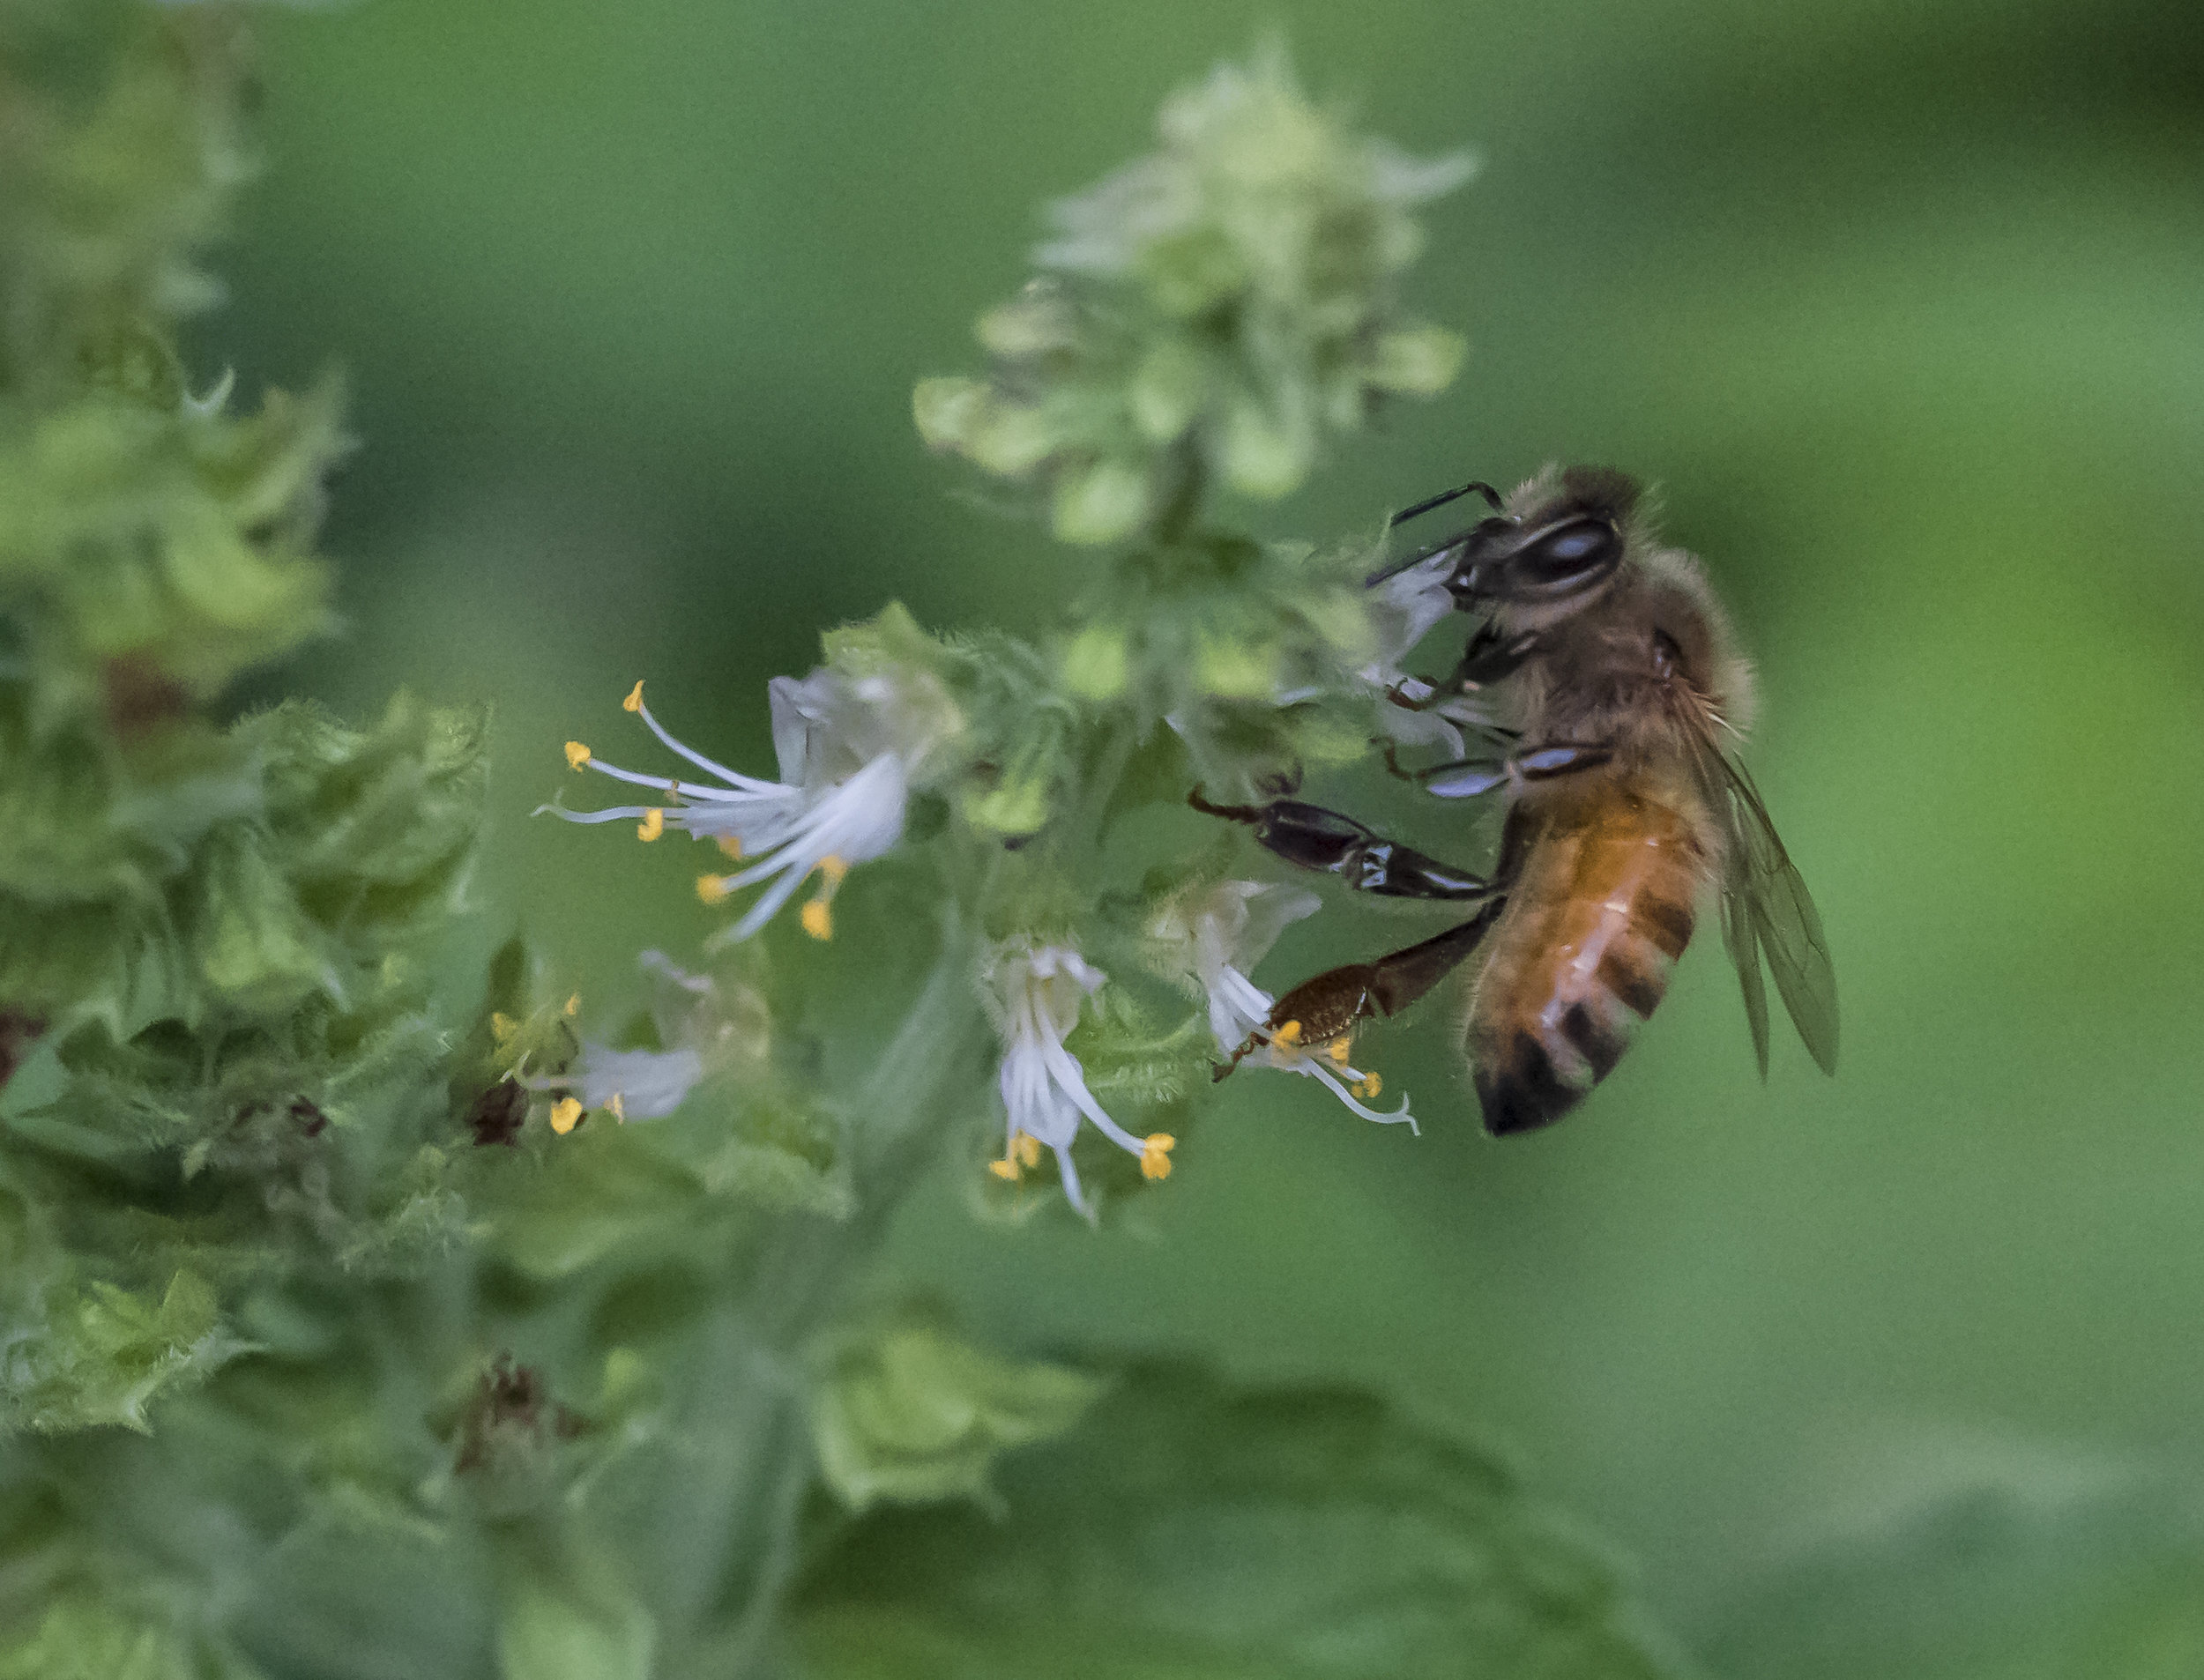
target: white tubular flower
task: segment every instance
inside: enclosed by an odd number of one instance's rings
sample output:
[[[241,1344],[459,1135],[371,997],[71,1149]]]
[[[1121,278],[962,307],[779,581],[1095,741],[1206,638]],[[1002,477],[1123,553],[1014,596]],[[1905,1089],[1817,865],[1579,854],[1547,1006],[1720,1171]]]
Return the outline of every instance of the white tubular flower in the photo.
[[[573,1070],[584,1109],[608,1109],[624,1121],[661,1119],[674,1112],[704,1074],[704,1060],[697,1051],[685,1047],[668,1051],[615,1051],[599,1044],[585,1043]]]
[[[1455,599],[1444,585],[1455,565],[1455,554],[1445,553],[1392,576],[1377,587],[1368,611],[1380,639],[1379,657],[1357,674],[1376,691],[1377,727],[1401,746],[1440,747],[1456,758],[1465,750],[1462,730],[1488,725],[1493,721],[1474,696],[1450,696],[1431,710],[1415,710],[1394,702],[1392,693],[1419,702],[1429,699],[1430,686],[1405,673],[1403,663],[1427,633],[1455,612]]]
[[[1260,1026],[1235,1055],[1235,1060],[1314,1077],[1327,1086],[1343,1104],[1363,1119],[1380,1124],[1407,1123],[1412,1134],[1420,1131],[1405,1098],[1397,1111],[1388,1112],[1372,1110],[1360,1099],[1375,1097],[1382,1089],[1382,1080],[1375,1071],[1364,1072],[1349,1065],[1352,1035],[1345,1033],[1319,1044],[1303,1044],[1301,1022],[1289,1019],[1274,1030]]]
[[[616,1050],[600,1042],[585,1041],[570,1068],[561,1075],[523,1078],[529,1089],[562,1092],[551,1117],[555,1131],[567,1133],[590,1111],[604,1110],[622,1123],[661,1119],[674,1113],[700,1081],[738,1060],[764,1054],[770,1026],[762,1001],[745,988],[735,986],[731,1002],[710,977],[689,973],[655,950],[643,953],[639,962],[651,989],[650,1012],[663,1050]]]
[[[1167,899],[1145,929],[1158,970],[1198,985],[1206,1001],[1213,1035],[1222,1053],[1229,1054],[1266,1021],[1274,999],[1247,977],[1288,925],[1316,912],[1322,903],[1316,895],[1303,889],[1245,881],[1225,881],[1198,893]]]
[[[1096,1216],[1080,1186],[1070,1150],[1083,1118],[1141,1163],[1143,1174],[1152,1180],[1168,1177],[1175,1139],[1163,1133],[1138,1138],[1115,1123],[1088,1090],[1081,1064],[1063,1045],[1084,1003],[1104,983],[1106,977],[1072,950],[1018,940],[998,947],[982,969],[983,995],[1005,1049],[999,1078],[1007,1126],[1005,1154],[989,1168],[997,1176],[1014,1182],[1038,1162],[1042,1146],[1054,1152],[1067,1199],[1090,1220]]]
[[[963,723],[953,702],[930,675],[921,672],[857,677],[823,668],[802,680],[775,678],[769,689],[780,781],[766,781],[733,771],[693,750],[661,727],[644,702],[639,680],[623,702],[668,749],[714,780],[692,781],[641,774],[600,761],[581,742],[566,743],[568,763],[662,793],[662,802],[580,812],[542,807],[567,821],[586,823],[633,820],[645,843],[673,828],[716,844],[732,859],[750,860],[738,872],[699,877],[698,894],[709,905],[746,888],[764,883],[765,890],[714,943],[745,940],[763,927],[815,873],[822,882],[802,911],[802,926],[815,939],[832,937],[831,900],[850,868],[889,852],[901,839],[911,785]]]

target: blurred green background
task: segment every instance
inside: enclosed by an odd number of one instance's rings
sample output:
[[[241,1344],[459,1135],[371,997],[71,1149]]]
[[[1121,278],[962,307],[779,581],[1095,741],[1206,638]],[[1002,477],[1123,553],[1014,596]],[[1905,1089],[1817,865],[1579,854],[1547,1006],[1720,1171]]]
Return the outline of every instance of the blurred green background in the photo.
[[[2187,1476],[2204,1444],[2204,9],[1897,0],[1774,7],[1752,0],[1373,0],[1345,5],[737,0],[373,0],[266,21],[265,173],[228,256],[234,302],[198,328],[199,366],[295,384],[333,357],[350,371],[362,449],[338,486],[332,531],[349,632],[265,682],[371,712],[391,687],[496,705],[500,733],[483,939],[524,916],[586,983],[616,986],[639,941],[689,952],[707,929],[683,851],[525,820],[557,784],[561,740],[618,733],[617,699],[641,675],[667,725],[716,755],[767,765],[763,680],[813,663],[818,630],[899,597],[928,625],[1045,628],[1087,561],[964,501],[909,424],[913,379],[976,365],[970,321],[1019,283],[1039,205],[1143,150],[1159,96],[1278,27],[1311,85],[1417,152],[1473,146],[1485,171],[1435,212],[1411,302],[1473,341],[1456,390],[1344,450],[1309,492],[1256,516],[1265,532],[1329,537],[1471,472],[1504,481],[1552,458],[1620,463],[1662,485],[1672,534],[1707,557],[1764,670],[1764,718],[1750,760],[1829,924],[1847,1014],[1842,1076],[1825,1082],[1791,1041],[1761,1087],[1729,972],[1708,940],[1631,1057],[1576,1119],[1502,1147],[1479,1136],[1439,1015],[1370,1041],[1427,1121],[1422,1141],[1354,1124],[1311,1085],[1243,1078],[1134,1230],[982,1229],[946,1180],[914,1206],[895,1257],[1008,1343],[1217,1348],[1241,1372],[1351,1375],[1482,1424],[1638,1563],[1656,1608],[1698,1637],[1795,1545],[1966,1482]],[[1403,928],[1354,906],[1295,931],[1262,975],[1275,988]],[[1371,780],[1325,791],[1405,820],[1432,850],[1464,848],[1447,814],[1405,807]]]

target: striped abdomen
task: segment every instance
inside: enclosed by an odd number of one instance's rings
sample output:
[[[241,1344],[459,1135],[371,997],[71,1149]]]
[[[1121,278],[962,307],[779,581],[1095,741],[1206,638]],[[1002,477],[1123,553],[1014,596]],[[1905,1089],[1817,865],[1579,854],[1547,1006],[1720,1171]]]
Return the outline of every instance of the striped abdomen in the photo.
[[[1490,937],[1471,997],[1464,1038],[1487,1131],[1503,1135],[1546,1125],[1566,1114],[1616,1065],[1636,1023],[1652,1014],[1694,930],[1695,902],[1716,866],[1715,841],[1701,802],[1687,779],[1643,771],[1577,775],[1537,791],[1510,811],[1506,848],[1516,873],[1506,909]]]

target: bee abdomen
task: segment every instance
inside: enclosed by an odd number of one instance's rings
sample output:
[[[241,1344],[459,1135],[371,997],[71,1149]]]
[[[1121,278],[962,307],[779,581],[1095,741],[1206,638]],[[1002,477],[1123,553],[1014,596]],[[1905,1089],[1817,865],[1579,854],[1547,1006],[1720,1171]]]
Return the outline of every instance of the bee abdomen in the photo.
[[[1709,855],[1686,814],[1626,782],[1607,780],[1543,813],[1524,813],[1532,824],[1520,875],[1477,983],[1465,1035],[1485,1127],[1498,1136],[1549,1125],[1571,1111],[1619,1062],[1637,1024],[1654,1012],[1695,925],[1694,903]]]

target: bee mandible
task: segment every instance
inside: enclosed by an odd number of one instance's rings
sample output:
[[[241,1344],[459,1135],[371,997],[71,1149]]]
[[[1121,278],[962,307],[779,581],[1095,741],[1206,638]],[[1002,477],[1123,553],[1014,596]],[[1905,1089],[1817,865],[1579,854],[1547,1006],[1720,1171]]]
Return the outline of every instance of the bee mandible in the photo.
[[[1359,891],[1476,906],[1470,918],[1415,946],[1319,975],[1288,992],[1217,1075],[1273,1040],[1297,1047],[1340,1043],[1366,1018],[1398,1012],[1475,957],[1462,1035],[1486,1129],[1497,1136],[1534,1129],[1562,1118],[1614,1068],[1637,1024],[1654,1013],[1708,896],[1717,897],[1724,942],[1738,973],[1762,1077],[1768,1067],[1769,1020],[1762,960],[1806,1048],[1825,1072],[1834,1073],[1839,1031],[1835,977],[1820,917],[1735,749],[1752,717],[1753,674],[1696,558],[1657,540],[1635,480],[1612,469],[1575,467],[1541,473],[1508,496],[1476,482],[1404,510],[1395,525],[1474,493],[1491,504],[1490,517],[1369,576],[1372,587],[1411,568],[1426,568],[1476,624],[1455,671],[1442,682],[1395,688],[1394,702],[1423,710],[1474,696],[1485,754],[1411,769],[1387,742],[1388,768],[1443,800],[1501,796],[1505,812],[1497,866],[1488,878],[1397,844],[1344,814],[1285,797],[1258,806],[1213,806],[1195,789],[1195,808],[1251,825],[1258,843],[1293,865],[1330,872]]]

